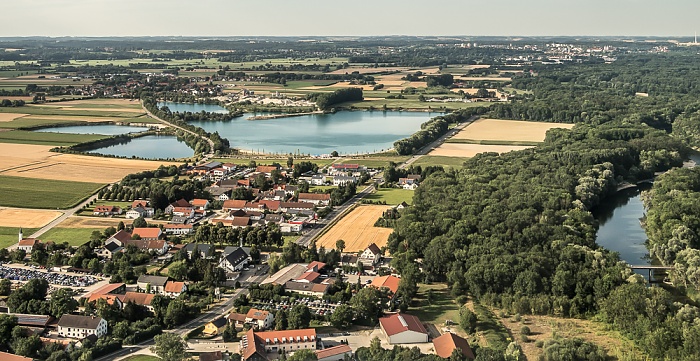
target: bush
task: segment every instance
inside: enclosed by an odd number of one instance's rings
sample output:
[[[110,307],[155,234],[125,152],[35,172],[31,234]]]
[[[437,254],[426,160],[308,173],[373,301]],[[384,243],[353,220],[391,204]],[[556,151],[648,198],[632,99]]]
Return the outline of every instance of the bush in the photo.
[[[530,342],[530,341],[529,337],[525,334],[521,334],[520,336],[521,342],[528,343],[526,342]]]
[[[520,333],[523,335],[531,335],[531,331],[529,327],[527,326],[523,326],[522,328],[521,326]]]
[[[521,320],[521,315],[518,313],[517,312],[514,316],[514,321],[516,322],[520,322]]]
[[[456,303],[460,306],[464,305],[467,302],[468,298],[468,297],[464,295],[461,295],[456,298]]]

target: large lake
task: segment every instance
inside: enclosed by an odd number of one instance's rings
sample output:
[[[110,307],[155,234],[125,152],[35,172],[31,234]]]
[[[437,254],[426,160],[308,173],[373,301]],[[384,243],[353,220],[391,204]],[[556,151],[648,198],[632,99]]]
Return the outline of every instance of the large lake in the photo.
[[[203,110],[207,112],[218,113],[228,113],[228,110],[218,105],[214,104],[183,103],[167,102],[159,102],[158,105],[159,108],[165,106],[169,108],[171,112],[200,112]]]
[[[149,136],[140,137],[132,139],[129,142],[92,150],[89,152],[109,155],[113,155],[127,157],[131,157],[135,156],[141,158],[152,159],[184,158],[193,156],[194,151],[183,142],[179,141],[176,136],[147,135]]]
[[[328,154],[335,151],[341,154],[367,153],[385,151],[393,147],[395,141],[409,136],[419,130],[421,124],[441,113],[373,111],[345,111],[332,114],[312,115],[252,121],[247,119],[254,114],[249,114],[227,121],[214,122],[206,121],[189,122],[210,132],[217,132],[230,141],[232,147],[258,152],[287,154],[296,153],[315,155]],[[160,106],[166,105],[173,111],[188,111],[195,112],[203,110],[212,111],[222,107],[202,104],[179,104],[167,102],[158,104]]]
[[[145,127],[125,126],[109,124],[97,124],[95,125],[82,125],[58,127],[43,128],[35,130],[35,132],[63,133],[78,134],[88,134],[111,135],[116,135],[141,132],[149,130]]]

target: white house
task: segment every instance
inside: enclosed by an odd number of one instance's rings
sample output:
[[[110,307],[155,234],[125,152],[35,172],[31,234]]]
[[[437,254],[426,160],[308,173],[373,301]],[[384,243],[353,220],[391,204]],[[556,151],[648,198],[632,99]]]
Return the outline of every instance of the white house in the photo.
[[[389,344],[424,343],[428,343],[428,332],[416,316],[398,313],[379,318],[380,327],[382,332],[386,337]]]
[[[125,213],[125,217],[129,219],[135,219],[140,217],[149,218],[153,217],[154,213],[154,209],[150,207],[135,207]]]
[[[149,289],[150,284],[150,293],[163,294],[164,292],[165,285],[168,281],[168,277],[155,276],[145,275],[140,275],[137,281],[137,287],[141,290],[145,291]]]
[[[164,229],[166,234],[181,235],[185,235],[190,234],[193,230],[193,225],[191,224],[165,224]]]
[[[187,285],[183,282],[167,281],[164,287],[163,291],[163,295],[171,297],[177,297],[181,295],[183,293],[187,291]]]
[[[373,266],[377,264],[381,255],[381,251],[378,246],[374,243],[372,243],[363,251],[359,258],[359,261],[368,266]]]
[[[357,178],[353,176],[349,176],[339,175],[333,177],[333,185],[336,186],[344,185],[348,183],[357,183]]]
[[[243,269],[251,260],[249,254],[243,247],[239,247],[227,246],[224,250],[221,259],[218,266],[228,272],[237,272]]]
[[[274,317],[272,313],[264,310],[260,310],[251,308],[246,316],[245,322],[251,324],[258,330],[262,330],[272,328],[274,320]]]
[[[325,184],[326,182],[326,176],[321,174],[316,174],[318,175],[313,175],[310,179],[309,183],[312,185],[320,186]]]
[[[58,322],[58,332],[59,336],[78,339],[82,339],[90,335],[95,335],[99,337],[106,335],[108,330],[107,321],[99,317],[64,314]]]

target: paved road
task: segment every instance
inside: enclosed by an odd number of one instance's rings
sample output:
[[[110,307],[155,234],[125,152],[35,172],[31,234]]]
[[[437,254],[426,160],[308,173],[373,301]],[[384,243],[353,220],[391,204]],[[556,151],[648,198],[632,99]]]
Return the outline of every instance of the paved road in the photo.
[[[234,300],[241,295],[250,293],[247,288],[242,288],[230,295],[226,295],[220,303],[210,307],[210,308],[196,318],[171,330],[164,331],[183,336],[195,329],[223,315],[228,314],[233,305]],[[153,345],[154,343],[153,339],[148,339],[136,345],[125,346],[121,350],[114,352],[96,359],[94,361],[101,361],[114,360],[136,353]],[[251,283],[258,283],[268,277],[265,268],[261,272],[257,272],[242,283],[242,287],[246,287]]]
[[[361,200],[364,197],[370,194],[374,191],[374,186],[369,186],[354,196],[354,197],[347,201],[342,205],[334,208],[325,218],[317,222],[314,226],[315,227],[308,230],[300,237],[295,241],[302,246],[308,246],[315,237],[322,231],[324,227],[331,223],[338,217],[351,207]]]
[[[442,136],[436,140],[420,149],[419,151],[405,162],[398,167],[401,169],[403,169],[415,162],[423,156],[428,154],[431,151],[436,148],[441,144],[447,139],[453,136],[470,124],[475,120],[478,119],[478,116],[473,116],[464,122],[459,124],[454,128],[450,130]]]
[[[203,162],[205,162],[214,156],[213,152],[214,148],[214,142],[207,137],[198,134],[190,130],[181,127],[167,121],[158,117],[149,111],[143,104],[143,102],[141,102],[142,107],[148,116],[160,122],[173,128],[175,128],[191,134],[199,137],[206,141],[210,147],[211,153],[204,155]]]

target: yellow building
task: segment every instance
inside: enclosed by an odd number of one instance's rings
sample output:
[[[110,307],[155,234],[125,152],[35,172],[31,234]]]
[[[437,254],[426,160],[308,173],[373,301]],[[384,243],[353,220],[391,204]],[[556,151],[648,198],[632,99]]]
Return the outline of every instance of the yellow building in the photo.
[[[225,317],[220,317],[206,324],[203,331],[203,334],[212,336],[217,335],[222,333],[226,327],[227,321]]]

